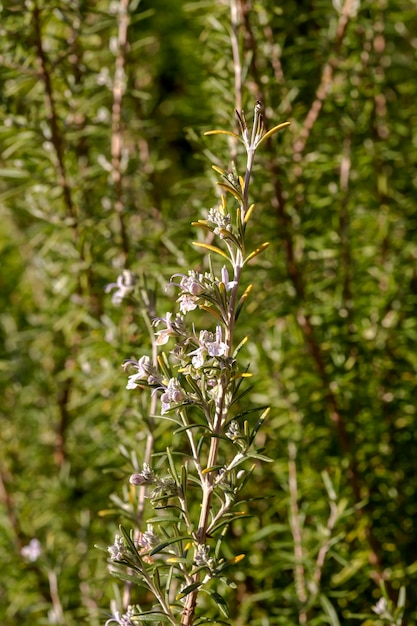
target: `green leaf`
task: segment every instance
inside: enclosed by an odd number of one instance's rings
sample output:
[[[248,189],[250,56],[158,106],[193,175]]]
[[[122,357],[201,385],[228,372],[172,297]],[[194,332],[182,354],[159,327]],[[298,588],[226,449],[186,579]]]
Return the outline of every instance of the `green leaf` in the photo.
[[[246,458],[251,458],[259,460],[265,462],[269,463],[274,461],[275,460],[271,458],[261,454],[255,453],[248,453],[246,456]]]
[[[174,461],[171,451],[170,447],[167,447],[166,450],[168,460],[171,472],[172,477],[176,483],[177,487],[180,487],[180,479],[177,473],[177,472]]]
[[[225,519],[217,524],[212,528],[210,526],[210,534],[214,534],[215,533],[222,528],[226,526],[228,526],[235,521],[247,518],[251,518],[254,516],[253,515],[246,513],[240,513],[242,514],[237,513],[232,515],[226,519]]]
[[[154,555],[163,551],[167,546],[182,542],[183,541],[193,541],[193,538],[190,536],[186,536],[182,535],[184,536],[175,537],[167,540],[159,544],[150,552],[150,556],[154,556]]]
[[[320,594],[320,603],[324,611],[329,619],[329,623],[333,626],[341,626],[336,612],[332,604],[324,594]]]
[[[173,623],[169,616],[164,613],[155,611],[151,611],[146,613],[141,613],[138,615],[133,616],[138,620],[142,622],[158,622]]]
[[[202,582],[196,582],[191,584],[186,587],[176,596],[176,600],[180,600],[196,589],[202,586]]]
[[[227,603],[225,599],[217,592],[213,590],[207,589],[202,590],[209,595],[214,601],[223,615],[228,618],[230,617],[230,611]]]

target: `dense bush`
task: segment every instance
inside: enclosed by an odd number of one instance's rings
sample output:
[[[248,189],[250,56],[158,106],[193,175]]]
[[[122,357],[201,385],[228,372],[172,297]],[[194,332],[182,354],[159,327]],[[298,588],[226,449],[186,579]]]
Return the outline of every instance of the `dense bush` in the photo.
[[[250,403],[271,406],[270,418],[258,436],[273,464],[258,464],[245,491],[251,518],[232,524],[226,548],[229,558],[242,552],[247,556],[230,574],[238,589],[227,594],[235,624],[332,624],[383,623],[371,609],[381,596],[382,581],[395,607],[402,585],[407,589],[406,623],[415,624],[417,512],[415,403],[417,315],[416,175],[416,13],[413,3],[402,0],[290,1],[196,1],[12,0],[0,4],[0,241],[2,258],[0,322],[1,360],[0,552],[1,556],[0,619],[3,624],[104,624],[115,589],[104,554],[93,545],[109,546],[120,521],[128,527],[132,453],[143,460],[149,427],[147,398],[127,392],[121,362],[151,349],[148,316],[164,314],[174,297],[164,289],[172,274],[206,264],[201,252],[193,249],[190,223],[219,201],[211,163],[227,169],[236,146],[224,137],[203,137],[209,128],[237,129],[234,108],[251,113],[256,100],[263,101],[267,128],[289,119],[291,129],[263,144],[254,168],[252,194],[256,206],[250,238],[254,248],[268,238],[269,248],[249,268],[254,289],[240,320],[240,333],[251,336],[242,353],[255,377]],[[139,276],[139,298],[116,303],[107,289],[126,268]],[[171,441],[165,423],[155,422],[154,451],[159,454]],[[207,617],[217,616],[215,605],[202,605]]]

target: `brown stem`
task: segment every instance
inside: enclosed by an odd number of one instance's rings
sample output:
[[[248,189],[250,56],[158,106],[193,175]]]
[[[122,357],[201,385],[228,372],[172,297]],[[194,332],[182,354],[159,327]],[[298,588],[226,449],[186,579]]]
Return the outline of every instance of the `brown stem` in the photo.
[[[281,240],[286,258],[287,271],[294,287],[298,304],[297,320],[303,335],[305,343],[321,380],[325,395],[325,399],[330,417],[335,429],[341,450],[348,462],[348,477],[354,496],[355,501],[358,505],[362,500],[360,486],[359,472],[355,455],[350,440],[342,413],[337,398],[331,388],[330,381],[326,369],[326,362],[309,314],[305,311],[306,297],[304,278],[296,260],[293,240],[291,220],[286,211],[279,179],[279,173],[278,168],[274,163],[270,163],[271,177],[274,182],[275,193],[272,199],[272,204],[276,211],[281,235]],[[381,550],[379,543],[374,536],[371,528],[367,527],[366,532],[370,551],[369,560],[374,569],[373,576],[376,581],[383,580],[382,566],[379,554]],[[359,508],[357,513],[358,517],[363,515],[363,509]]]
[[[353,0],[345,0],[339,19],[331,58],[325,64],[322,71],[321,81],[316,91],[316,96],[306,116],[300,132],[296,138],[293,145],[293,157],[295,162],[300,162],[310,134],[322,108],[324,102],[330,92],[333,80],[333,75],[338,62],[337,59],[346,31],[353,5]],[[295,167],[295,174],[300,175],[302,171],[301,167]]]
[[[234,73],[235,109],[240,112],[242,109],[242,70],[239,46],[239,10],[237,0],[231,0],[230,4],[231,24],[231,44],[233,61]]]
[[[343,274],[342,303],[346,313],[349,322],[351,322],[352,312],[352,301],[351,278],[351,254],[349,242],[349,217],[347,207],[349,195],[348,190],[351,164],[350,151],[350,140],[346,138],[340,168],[340,189],[343,195],[340,202],[339,225],[341,248],[341,267]]]
[[[58,392],[57,398],[57,402],[59,414],[59,420],[56,432],[54,456],[55,462],[58,467],[62,467],[66,458],[66,435],[70,419],[70,416],[68,407],[73,380],[72,377],[68,377],[62,384]]]
[[[129,15],[128,10],[129,0],[120,0],[119,4],[118,41],[118,47],[115,62],[115,72],[113,86],[112,127],[111,149],[112,165],[112,179],[115,197],[115,210],[119,220],[120,234],[122,242],[122,249],[125,265],[127,262],[129,246],[127,231],[124,218],[124,214],[122,164],[123,142],[122,113],[122,102],[125,89],[125,82],[126,78],[125,69],[128,44],[127,38],[129,22]]]
[[[64,148],[62,136],[60,131],[53,90],[51,77],[48,67],[48,63],[42,39],[41,11],[38,6],[37,0],[35,0],[33,11],[33,22],[35,42],[35,46],[40,67],[40,74],[44,84],[47,118],[49,122],[51,133],[51,141],[56,155],[58,178],[58,182],[62,190],[67,215],[71,220],[73,230],[76,240],[78,237],[76,215],[76,211],[73,203],[71,191],[68,181],[64,159]]]
[[[253,77],[253,81],[247,81],[246,85],[256,100],[264,101],[262,92],[260,88],[261,83],[257,60],[258,57],[256,39],[253,33],[250,21],[250,17],[253,13],[252,0],[240,0],[240,9],[242,18],[243,30],[243,37],[244,49],[246,53],[250,53],[250,63],[251,73]]]
[[[305,605],[307,601],[307,597],[304,564],[304,554],[302,542],[302,534],[298,501],[297,469],[296,468],[296,446],[294,442],[289,442],[288,449],[289,458],[288,462],[289,482],[290,508],[291,515],[290,519],[293,538],[294,554],[295,565],[294,570],[295,587],[298,600],[301,606]],[[307,613],[302,607],[299,612],[299,624],[303,624],[307,623]]]
[[[5,507],[11,528],[12,528],[16,539],[18,549],[20,550],[24,544],[24,536],[19,524],[15,511],[15,509],[12,498],[9,492],[8,485],[9,480],[4,469],[0,467],[0,501]]]

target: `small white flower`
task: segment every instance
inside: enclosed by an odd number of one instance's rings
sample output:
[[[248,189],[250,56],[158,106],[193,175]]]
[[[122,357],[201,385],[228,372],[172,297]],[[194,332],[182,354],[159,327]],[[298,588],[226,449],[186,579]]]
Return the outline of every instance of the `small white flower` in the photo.
[[[175,378],[171,378],[164,392],[161,396],[162,408],[162,414],[166,413],[169,410],[175,405],[182,403],[186,399],[186,395],[177,379]]]
[[[387,608],[387,600],[383,597],[381,597],[378,601],[376,605],[372,607],[372,609],[377,615],[381,615],[386,612]]]
[[[219,209],[215,208],[211,208],[209,211],[207,220],[211,222],[216,225],[213,231],[216,235],[220,236],[222,239],[226,237],[224,231],[232,232],[231,219],[230,214],[223,214]],[[233,186],[239,186],[239,182],[233,174],[230,174],[228,177],[230,181]]]
[[[23,557],[29,561],[33,562],[37,561],[40,556],[42,552],[41,542],[36,538],[32,538],[27,545],[23,546],[20,552]]]
[[[115,537],[114,544],[108,547],[108,551],[110,554],[110,558],[113,560],[120,560],[122,559],[124,555],[125,549],[124,543],[122,537],[118,534],[116,534]]]
[[[229,281],[229,275],[226,266],[223,266],[221,272],[221,279],[222,283],[226,286],[226,291],[230,291],[231,290],[237,285],[237,281],[233,280],[234,281]]]
[[[134,367],[138,372],[130,376],[129,375],[127,386],[126,384],[126,389],[136,389],[139,385],[141,381],[145,381],[151,385],[160,382],[161,378],[157,369],[153,364],[152,360],[149,356],[145,355],[138,360],[130,359],[124,362],[122,366],[125,369],[130,366]]]
[[[115,611],[115,612],[110,619],[106,621],[105,626],[107,626],[112,623],[120,624],[118,626],[137,626],[138,622],[137,620],[133,619],[134,615],[134,609],[132,606],[128,606],[127,612],[121,615],[119,611]]]
[[[202,283],[203,276],[193,271],[189,271],[189,275],[183,277],[180,283],[180,286],[183,291],[195,296],[199,295],[204,291],[204,287]]]
[[[240,430],[238,422],[234,420],[232,420],[229,424],[228,428],[225,434],[229,439],[233,440],[237,439],[240,435]]]
[[[191,353],[192,357],[192,364],[195,369],[199,369],[199,368],[203,367],[207,353],[207,351],[205,347],[201,347]]]
[[[226,354],[228,348],[227,344],[222,341],[222,331],[221,326],[217,326],[216,330],[216,334],[215,341],[206,342],[207,349],[209,355],[214,357],[218,357],[222,356]]]
[[[164,321],[166,328],[156,332],[155,335],[157,337],[156,342],[157,345],[163,345],[167,343],[170,337],[184,335],[185,331],[184,321],[182,316],[178,314],[176,315],[175,320],[172,320],[172,313],[168,312],[165,318],[157,318],[153,320],[153,325],[156,325]]]
[[[184,314],[197,308],[197,303],[196,305],[195,297],[187,293],[183,293],[179,298],[178,301],[180,305],[180,311]]]
[[[141,472],[133,474],[130,477],[129,482],[134,485],[153,485],[156,481],[156,476],[152,469],[147,463],[143,463],[143,468]]]
[[[194,560],[197,566],[204,566],[210,569],[214,566],[214,560],[207,555],[209,555],[210,547],[207,545],[202,544],[198,544]]]
[[[117,282],[106,285],[105,289],[105,293],[109,293],[113,289],[117,289],[112,295],[112,303],[119,306],[126,296],[134,289],[136,282],[136,278],[134,274],[129,270],[124,270],[117,278]]]
[[[138,542],[139,544],[145,551],[153,548],[160,543],[160,539],[157,533],[155,532],[152,524],[147,524],[147,532],[141,533]]]

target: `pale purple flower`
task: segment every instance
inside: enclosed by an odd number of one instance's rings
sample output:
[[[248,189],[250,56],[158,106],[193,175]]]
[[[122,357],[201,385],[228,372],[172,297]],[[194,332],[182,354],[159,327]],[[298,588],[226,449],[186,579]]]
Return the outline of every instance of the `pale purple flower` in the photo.
[[[153,485],[157,479],[155,474],[147,463],[143,463],[143,468],[141,472],[133,474],[130,477],[129,482],[134,485]]]
[[[197,304],[195,296],[193,296],[187,293],[183,293],[178,299],[178,301],[180,305],[180,311],[184,314],[197,308]]]
[[[195,369],[197,369],[201,368],[204,364],[207,353],[207,349],[203,346],[202,346],[191,353],[190,352],[190,356],[193,355],[192,358],[192,364]]]
[[[217,326],[215,336],[212,332],[205,330],[200,331],[198,341],[199,347],[187,355],[192,357],[192,365],[197,369],[201,368],[204,365],[207,355],[211,357],[219,357],[223,356],[227,353],[228,347],[226,343],[222,341],[222,331],[221,326]]]
[[[227,430],[225,434],[229,439],[233,440],[237,439],[240,435],[240,430],[238,422],[234,420],[232,420],[229,424]]]
[[[125,547],[124,542],[122,538],[118,533],[115,536],[114,544],[108,547],[108,551],[110,554],[110,559],[119,561],[122,560],[125,554]]]
[[[223,356],[227,353],[228,347],[226,343],[222,341],[222,329],[219,324],[216,329],[216,333],[215,340],[206,342],[207,351],[210,356],[217,357]]]
[[[213,232],[221,238],[225,238],[225,234],[220,231],[232,231],[231,220],[230,214],[223,214],[219,209],[215,208],[211,208],[209,211],[207,221],[212,222],[215,226]],[[234,180],[232,184],[236,183]]]
[[[153,490],[149,497],[151,501],[154,501],[161,498],[167,498],[178,495],[177,486],[175,482],[170,476],[167,476],[156,480],[156,485]]]
[[[112,302],[116,305],[120,305],[123,300],[129,293],[133,291],[136,283],[136,276],[129,270],[124,270],[117,278],[117,283],[111,283],[105,286],[105,293],[108,293],[114,289],[117,289],[112,295]]]
[[[138,542],[141,547],[145,550],[150,550],[161,542],[160,538],[153,528],[153,524],[147,524],[147,529],[144,533],[140,533],[140,536]]]
[[[22,556],[26,559],[31,562],[36,562],[42,553],[42,549],[40,541],[36,538],[32,538],[28,544],[22,547],[20,552]]]
[[[134,389],[138,387],[141,381],[145,381],[149,384],[159,383],[161,379],[160,375],[157,369],[153,364],[152,359],[144,354],[138,361],[134,359],[130,359],[124,362],[122,366],[125,369],[130,366],[134,367],[138,372],[128,377],[128,385],[126,385],[126,389]]]
[[[137,620],[133,619],[134,615],[134,609],[132,606],[128,606],[127,613],[121,615],[119,611],[116,611],[109,620],[106,621],[105,626],[107,626],[112,623],[120,624],[118,626],[137,626],[138,622]]]
[[[177,314],[174,321],[172,318],[172,313],[168,312],[165,318],[156,318],[153,321],[153,325],[156,325],[162,322],[164,322],[167,327],[155,333],[157,337],[156,342],[157,345],[163,345],[167,343],[170,337],[184,335],[185,333],[185,328],[182,315]]]
[[[199,346],[197,349],[189,353],[188,356],[192,356],[192,365],[197,369],[201,368],[204,365],[205,359],[208,353],[207,346],[207,342],[213,340],[213,334],[212,332],[205,330],[200,331],[198,340]]]
[[[199,295],[204,291],[205,287],[203,283],[204,276],[190,269],[188,276],[183,276],[183,277],[180,283],[180,286],[183,291],[195,296]]]
[[[214,566],[214,560],[208,556],[210,550],[210,546],[203,544],[198,544],[195,556],[194,561],[197,566],[204,566],[210,569]]]
[[[381,597],[378,601],[376,605],[372,607],[372,610],[378,615],[382,616],[387,610],[387,600],[383,597]]]
[[[230,291],[232,289],[237,285],[237,281],[234,280],[230,281],[229,278],[229,274],[227,269],[226,266],[223,266],[221,272],[221,282],[225,285],[226,289],[226,291]]]
[[[177,405],[182,403],[186,399],[186,395],[180,384],[176,378],[171,378],[164,392],[161,396],[162,408],[162,414],[166,413],[167,411],[171,409],[173,405]]]

